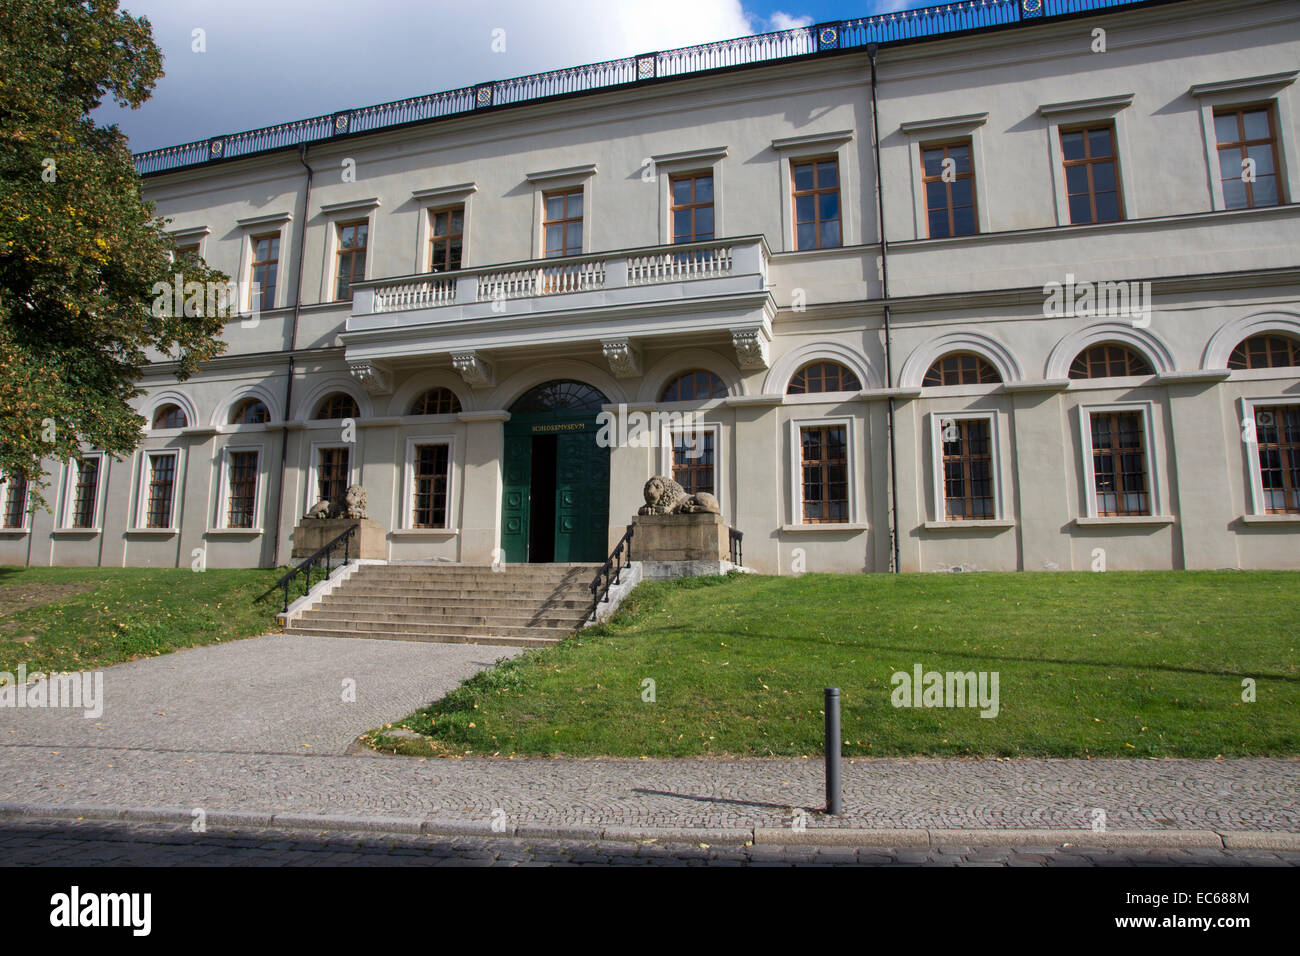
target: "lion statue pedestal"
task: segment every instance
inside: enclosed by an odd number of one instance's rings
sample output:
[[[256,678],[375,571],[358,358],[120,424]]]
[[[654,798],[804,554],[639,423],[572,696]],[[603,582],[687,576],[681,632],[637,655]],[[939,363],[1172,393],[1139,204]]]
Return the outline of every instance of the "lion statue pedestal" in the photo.
[[[644,486],[645,505],[633,520],[632,552],[635,560],[642,563],[644,578],[664,578],[721,574],[731,569],[729,527],[722,516],[715,496],[705,493],[690,495],[676,482],[663,476],[654,476]]]
[[[387,560],[386,532],[378,523],[368,518],[366,511],[368,503],[366,490],[358,483],[348,488],[342,501],[321,499],[309,509],[293,532],[292,558],[296,560],[306,559],[346,530],[349,526],[358,525],[358,533],[349,544],[349,558]]]

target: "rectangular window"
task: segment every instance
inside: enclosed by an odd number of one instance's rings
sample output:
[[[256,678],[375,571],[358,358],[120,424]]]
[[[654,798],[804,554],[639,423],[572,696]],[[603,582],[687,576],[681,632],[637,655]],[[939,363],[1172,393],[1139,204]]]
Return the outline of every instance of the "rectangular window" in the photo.
[[[148,483],[146,528],[171,528],[176,466],[176,455],[172,452],[167,454],[151,454],[146,456],[148,467]]]
[[[412,527],[417,528],[445,528],[447,523],[449,459],[449,446],[444,443],[415,445],[414,450],[414,479],[412,509]]]
[[[356,222],[342,223],[337,226],[338,234],[338,244],[336,256],[336,283],[335,298],[339,301],[352,299],[352,283],[364,281],[366,256],[368,237],[368,221],[362,220]]]
[[[848,522],[848,470],[846,428],[842,425],[832,426],[804,427],[800,428],[801,448],[802,517],[803,523],[831,523]]]
[[[1089,417],[1091,430],[1093,482],[1097,517],[1151,515],[1151,502],[1144,444],[1144,424],[1142,412],[1092,412]]]
[[[429,272],[436,273],[460,270],[462,266],[462,257],[465,209],[462,204],[452,207],[430,211],[430,261]]]
[[[838,163],[834,158],[806,161],[792,161],[792,176],[796,249],[801,250],[838,247],[842,245]]]
[[[70,527],[82,529],[95,528],[98,483],[99,479],[100,456],[88,457],[81,463],[74,463],[73,468],[75,472]]]
[[[255,524],[256,494],[259,465],[259,455],[257,451],[234,451],[229,453],[228,460],[229,474],[228,479],[227,528],[253,528]]]
[[[251,280],[255,287],[250,289],[250,308],[255,307],[262,311],[275,308],[275,292],[278,269],[278,261],[280,237],[278,233],[251,237],[252,249]],[[256,300],[252,299],[256,293]]]
[[[715,494],[715,431],[703,430],[696,432],[676,432],[672,434],[672,478],[681,485],[688,495],[703,492]]]
[[[1215,110],[1214,120],[1221,180],[1225,205],[1229,209],[1250,208],[1278,205],[1280,200],[1277,141],[1271,105]]]
[[[175,257],[173,261],[183,263],[186,261],[196,261],[199,257],[199,243],[190,243],[188,244],[179,244],[177,247]]]
[[[1300,514],[1300,405],[1282,405],[1278,406],[1256,406],[1254,410],[1256,437],[1264,511],[1268,514]]]
[[[22,477],[8,477],[4,484],[5,490],[3,518],[5,528],[25,528],[27,494],[27,480]]]
[[[971,520],[996,518],[995,509],[991,426],[989,419],[942,419],[941,424],[944,512],[946,520]]]
[[[923,178],[926,199],[929,234],[931,238],[971,235],[977,233],[975,208],[974,177],[971,142],[967,140],[955,143],[922,146]]]
[[[583,188],[544,194],[544,256],[548,258],[581,254],[583,237]]]
[[[1118,221],[1124,216],[1118,176],[1118,161],[1115,148],[1114,130],[1111,125],[1061,129],[1060,136],[1070,220],[1074,224]]]
[[[674,243],[710,240],[714,238],[714,203],[713,174],[706,173],[673,177],[670,182],[672,203],[671,216]]]
[[[345,446],[319,449],[319,463],[317,479],[318,489],[318,498],[333,503],[340,503],[344,500],[349,481],[350,450]]]

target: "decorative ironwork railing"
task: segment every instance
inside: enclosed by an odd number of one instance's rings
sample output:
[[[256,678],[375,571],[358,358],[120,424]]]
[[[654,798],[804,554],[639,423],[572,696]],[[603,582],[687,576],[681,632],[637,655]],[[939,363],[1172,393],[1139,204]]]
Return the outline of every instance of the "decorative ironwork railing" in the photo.
[[[314,570],[319,567],[323,569],[322,580],[329,577],[335,568],[350,563],[352,539],[358,535],[359,525],[353,524],[321,548],[280,578],[275,586],[283,589],[283,613],[287,615],[290,601],[290,587],[295,578],[301,575],[303,580],[303,597],[309,593],[312,585],[312,575]],[[335,566],[334,561],[342,551],[342,562]]]
[[[136,154],[136,168],[141,174],[161,172],[218,160],[484,109],[744,65],[865,47],[871,44],[884,45],[1043,21],[1123,7],[1164,4],[1179,0],[961,0],[921,8],[691,46],[508,79],[390,102]]]
[[[608,593],[611,587],[619,583],[622,571],[632,564],[631,545],[635,525],[629,523],[624,534],[619,540],[591,583],[590,588],[593,597],[589,616],[592,621],[596,621],[599,605],[609,600]]]

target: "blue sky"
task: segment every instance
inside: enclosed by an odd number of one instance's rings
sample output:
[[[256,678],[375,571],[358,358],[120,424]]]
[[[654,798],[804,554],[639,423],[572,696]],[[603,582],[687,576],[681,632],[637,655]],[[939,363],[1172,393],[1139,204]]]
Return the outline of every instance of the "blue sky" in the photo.
[[[886,10],[925,6],[924,0],[866,0],[856,3],[810,0],[481,0],[469,4],[456,0],[122,0],[124,9],[149,18],[165,58],[164,73],[150,101],[137,111],[123,111],[109,104],[96,115],[100,122],[118,122],[136,151],[199,140],[218,135],[485,81],[809,23],[871,15]]]

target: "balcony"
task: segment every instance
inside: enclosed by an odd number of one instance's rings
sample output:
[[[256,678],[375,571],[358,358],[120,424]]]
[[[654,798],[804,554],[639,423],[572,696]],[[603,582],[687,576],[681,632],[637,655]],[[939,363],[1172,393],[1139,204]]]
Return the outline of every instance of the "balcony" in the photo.
[[[478,267],[451,272],[374,280],[353,285],[353,308],[343,336],[349,362],[371,362],[488,349],[597,341],[603,344],[637,338],[729,333],[735,343],[748,342],[746,360],[755,362],[754,349],[760,349],[764,367],[774,308],[767,289],[769,251],[762,236],[742,237]]]

